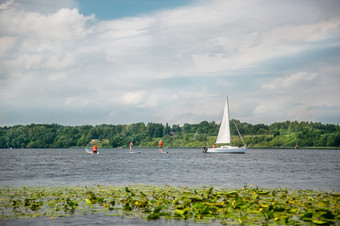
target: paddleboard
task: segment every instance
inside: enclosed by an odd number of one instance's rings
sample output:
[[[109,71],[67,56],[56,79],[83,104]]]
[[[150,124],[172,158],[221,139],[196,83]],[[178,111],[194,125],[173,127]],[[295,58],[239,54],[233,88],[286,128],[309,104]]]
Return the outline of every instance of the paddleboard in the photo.
[[[86,148],[86,150],[85,148],[86,153],[91,154],[99,154],[98,150],[97,153],[93,153],[91,150]]]
[[[135,152],[125,152],[131,154],[137,154],[142,152],[139,151],[135,151],[137,152],[133,151]]]

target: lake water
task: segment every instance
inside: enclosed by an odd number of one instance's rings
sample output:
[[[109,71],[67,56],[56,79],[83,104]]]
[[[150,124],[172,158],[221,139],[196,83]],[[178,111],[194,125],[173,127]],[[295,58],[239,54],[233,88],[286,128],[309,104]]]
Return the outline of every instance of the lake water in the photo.
[[[0,185],[25,186],[71,186],[99,184],[104,185],[126,185],[133,184],[187,186],[212,186],[236,188],[240,188],[246,185],[251,185],[266,188],[276,187],[297,189],[340,190],[340,150],[292,150],[250,149],[244,154],[203,154],[201,149],[167,149],[168,154],[159,154],[157,149],[136,149],[142,153],[136,154],[129,154],[127,149],[100,149],[98,155],[87,154],[84,149],[14,149],[12,150],[0,150]],[[78,219],[76,224],[82,221],[92,224],[109,224],[128,225],[135,224],[142,225],[151,223],[137,219],[128,219],[120,217],[108,217],[102,216],[99,222],[95,216],[78,216],[58,222],[64,224],[73,219]],[[27,219],[29,220],[0,221],[1,224],[22,224],[45,224],[44,219]],[[154,224],[159,225],[160,221]]]
[[[252,184],[261,187],[282,187],[302,189],[340,190],[340,150],[330,150],[249,150],[244,154],[203,154],[201,149],[167,149],[168,154],[159,154],[157,149],[137,149],[141,154],[129,154],[127,149],[100,149],[98,155],[87,154],[84,149],[15,149],[11,150],[1,150],[0,161],[0,185],[29,186],[70,186],[100,184],[107,185],[121,185],[136,184],[159,185],[200,186],[212,186],[241,187]]]

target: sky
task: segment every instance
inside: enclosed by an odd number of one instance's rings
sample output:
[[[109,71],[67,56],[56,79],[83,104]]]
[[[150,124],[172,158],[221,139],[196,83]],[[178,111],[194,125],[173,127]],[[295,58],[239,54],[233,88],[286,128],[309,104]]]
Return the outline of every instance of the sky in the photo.
[[[0,126],[25,125],[33,123],[73,125],[126,124],[141,122],[169,123],[169,125],[210,121],[221,122],[225,100],[228,95],[231,118],[254,124],[290,121],[307,121],[340,124],[340,0],[288,0],[282,1],[260,0],[103,0],[43,0],[0,0]]]

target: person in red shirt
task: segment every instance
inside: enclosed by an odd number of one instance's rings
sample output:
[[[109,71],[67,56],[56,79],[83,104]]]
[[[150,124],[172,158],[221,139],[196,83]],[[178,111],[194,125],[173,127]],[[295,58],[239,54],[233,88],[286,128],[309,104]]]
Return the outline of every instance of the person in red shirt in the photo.
[[[159,143],[159,153],[163,153],[163,147],[162,140],[160,140]]]
[[[97,154],[97,145],[95,145],[92,150],[92,154]]]
[[[132,140],[129,145],[130,147],[130,152],[133,152],[133,145]]]

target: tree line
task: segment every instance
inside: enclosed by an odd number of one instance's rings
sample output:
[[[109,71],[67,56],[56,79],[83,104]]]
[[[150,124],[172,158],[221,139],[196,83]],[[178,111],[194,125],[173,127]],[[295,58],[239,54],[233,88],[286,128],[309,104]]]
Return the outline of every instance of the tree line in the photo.
[[[202,122],[195,124],[186,123],[182,126],[157,123],[146,123],[141,122],[127,125],[110,125],[106,124],[98,125],[66,126],[55,124],[37,124],[8,126],[0,127],[0,148],[59,148],[82,147],[90,145],[97,144],[101,147],[108,147],[112,148],[121,147],[127,147],[131,140],[136,147],[148,147],[157,146],[157,142],[162,139],[165,146],[174,147],[196,147],[209,146],[213,144],[216,138],[220,126],[215,122],[202,121]],[[254,147],[293,147],[297,144],[301,147],[340,147],[340,126],[332,124],[323,124],[319,122],[303,122],[294,121],[276,122],[269,125],[259,124],[254,125],[236,120],[231,120],[231,129],[233,145],[238,145],[243,143],[239,138],[235,125],[237,126],[247,145]]]

